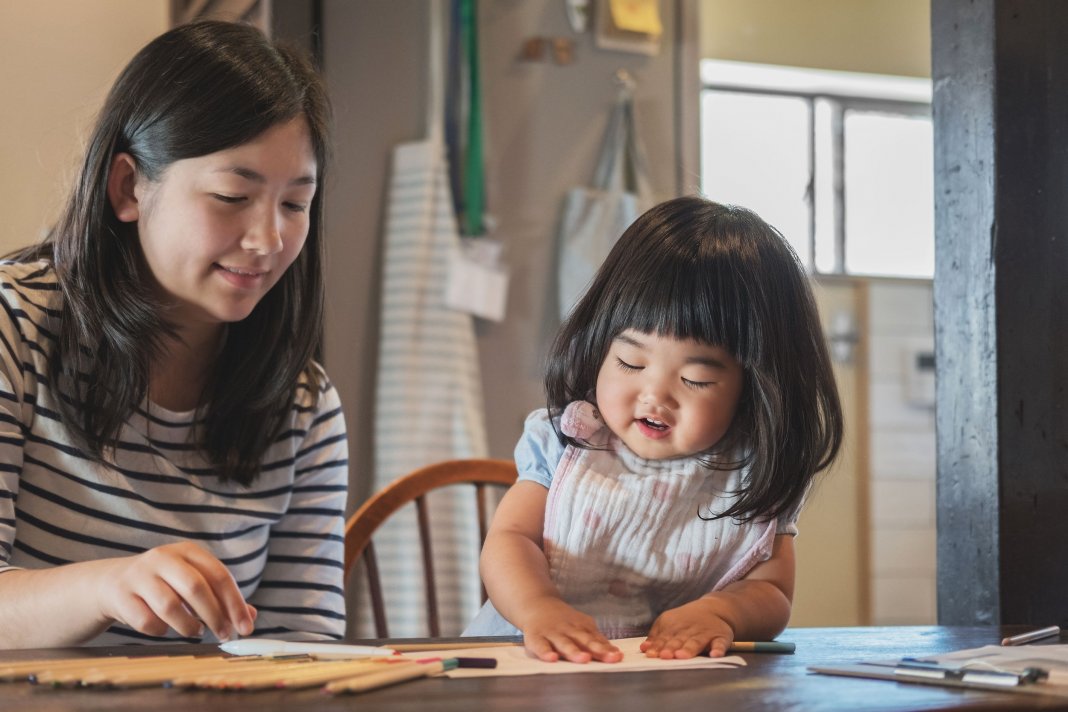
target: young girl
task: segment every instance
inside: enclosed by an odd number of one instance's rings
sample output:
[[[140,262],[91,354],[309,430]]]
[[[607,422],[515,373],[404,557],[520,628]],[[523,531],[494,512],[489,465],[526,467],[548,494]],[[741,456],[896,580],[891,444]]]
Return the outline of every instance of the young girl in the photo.
[[[804,271],[780,234],[748,210],[688,196],[658,205],[639,218],[620,239],[555,339],[546,379],[548,408],[529,415],[515,457],[521,480],[503,498],[485,543],[480,566],[490,599],[465,635],[523,634],[527,650],[543,660],[618,662],[622,654],[608,639],[645,635],[642,649],[650,657],[689,658],[709,649],[712,656],[723,656],[734,639],[773,639],[788,623],[794,579],[793,537],[801,502],[815,473],[828,466],[839,449],[842,429],[840,407],[814,303]]]
[[[243,25],[207,21],[177,28],[152,41],[126,66],[105,102],[65,212],[47,240],[0,267],[0,648],[225,638],[253,634],[337,639],[343,635],[342,530],[347,478],[345,429],[336,392],[313,358],[322,332],[322,182],[326,167],[328,106],[322,82],[305,59]]]

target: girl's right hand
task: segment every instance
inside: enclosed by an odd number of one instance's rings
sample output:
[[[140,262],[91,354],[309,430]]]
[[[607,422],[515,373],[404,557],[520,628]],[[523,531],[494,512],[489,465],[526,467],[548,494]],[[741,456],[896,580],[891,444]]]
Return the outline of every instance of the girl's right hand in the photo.
[[[541,660],[553,663],[561,658],[576,663],[587,663],[593,660],[610,663],[622,660],[622,652],[608,641],[598,629],[593,618],[554,598],[540,600],[533,608],[533,612],[527,617],[522,629],[526,649]]]
[[[157,547],[137,555],[112,559],[104,570],[97,587],[98,608],[108,622],[117,621],[147,635],[162,636],[171,628],[184,637],[200,637],[206,624],[219,640],[228,640],[236,634],[251,635],[256,609],[247,604],[228,569],[212,554],[193,542],[180,542]]]

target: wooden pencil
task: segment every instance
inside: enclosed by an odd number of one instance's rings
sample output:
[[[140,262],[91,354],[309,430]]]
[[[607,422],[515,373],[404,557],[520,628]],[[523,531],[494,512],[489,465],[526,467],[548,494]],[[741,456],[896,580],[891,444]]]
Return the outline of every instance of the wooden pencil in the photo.
[[[416,662],[399,664],[380,672],[337,680],[329,683],[324,687],[324,691],[335,694],[368,691],[395,684],[428,676],[439,674],[456,666],[456,659],[448,659],[432,662],[420,663]]]
[[[252,680],[258,679],[264,676],[272,676],[276,677],[287,671],[294,670],[302,666],[314,664],[310,661],[294,662],[272,662],[265,659],[264,664],[241,670],[218,669],[196,672],[189,677],[189,681],[178,677],[170,683],[172,687],[195,687],[205,689],[228,689],[239,681]]]
[[[288,679],[298,680],[308,677],[320,677],[325,673],[328,679],[346,676],[347,672],[334,667],[335,663],[325,662],[311,662],[300,666],[292,667],[288,666],[278,670],[265,670],[256,674],[236,676],[227,676],[216,683],[216,689],[249,691],[253,690],[272,689],[278,687],[281,680]],[[354,664],[359,666],[368,664],[361,660]],[[351,663],[341,663],[345,665]]]
[[[146,658],[130,657],[106,657],[96,658],[90,657],[20,661],[0,665],[0,681],[7,681],[24,680],[30,674],[107,665],[125,665],[133,661],[149,659],[159,662],[169,659],[168,656],[151,656]]]
[[[131,671],[155,668],[164,665],[172,667],[196,659],[192,656],[161,657],[153,656],[139,659],[135,657],[121,660],[106,658],[83,660],[81,666],[47,667],[35,673],[29,678],[32,683],[41,685],[64,686],[77,685],[84,677],[108,671],[118,670]]]
[[[400,652],[436,651],[437,650],[455,650],[475,648],[508,647],[521,647],[523,643],[515,642],[505,642],[494,641],[490,642],[464,642],[442,643],[416,643],[388,644],[388,647]]]
[[[334,680],[356,677],[367,674],[375,674],[379,671],[408,663],[389,663],[382,660],[362,660],[342,663],[325,664],[314,671],[298,672],[291,675],[282,676],[274,681],[273,687],[280,689],[302,689],[319,686]]]
[[[177,676],[223,669],[228,667],[237,670],[246,670],[250,666],[239,658],[217,657],[196,659],[179,664],[165,664],[127,669],[109,669],[85,676],[80,683],[84,686],[143,687],[168,683]],[[271,661],[260,661],[260,665],[272,665]]]
[[[283,665],[296,665],[301,663],[289,662],[284,663],[267,658],[251,658],[244,662],[239,667],[232,670],[220,666],[204,669],[181,670],[176,674],[172,674],[170,678],[163,683],[165,686],[177,688],[212,687],[217,685],[228,677],[241,675],[272,668],[276,669]],[[230,658],[234,661],[245,661],[245,658]]]

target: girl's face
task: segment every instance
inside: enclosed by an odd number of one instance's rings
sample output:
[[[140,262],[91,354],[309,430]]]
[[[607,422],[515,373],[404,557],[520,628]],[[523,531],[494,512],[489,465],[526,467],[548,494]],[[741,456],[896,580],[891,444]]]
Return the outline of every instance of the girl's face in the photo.
[[[695,341],[659,336],[628,329],[614,339],[598,374],[596,386],[597,406],[607,426],[638,456],[648,459],[665,459],[692,455],[706,451],[721,439],[730,426],[743,388],[744,374],[742,366],[724,349]]]
[[[174,308],[166,316],[183,329],[216,328],[222,323],[244,320],[297,257],[308,235],[310,206],[316,190],[316,161],[305,119],[301,117],[272,127],[245,144],[214,153],[171,163],[155,183],[135,174],[132,178],[133,200],[115,207],[121,220],[136,220],[141,248],[161,298]]]

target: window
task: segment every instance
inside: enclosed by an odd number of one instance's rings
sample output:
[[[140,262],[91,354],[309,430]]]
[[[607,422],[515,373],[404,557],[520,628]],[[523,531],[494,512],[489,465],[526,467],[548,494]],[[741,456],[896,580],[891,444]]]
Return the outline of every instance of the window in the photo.
[[[786,236],[804,263],[813,273],[932,278],[934,267],[932,123],[930,117],[930,82],[925,80],[703,60],[702,65],[701,128],[701,190],[712,200],[751,207]]]

